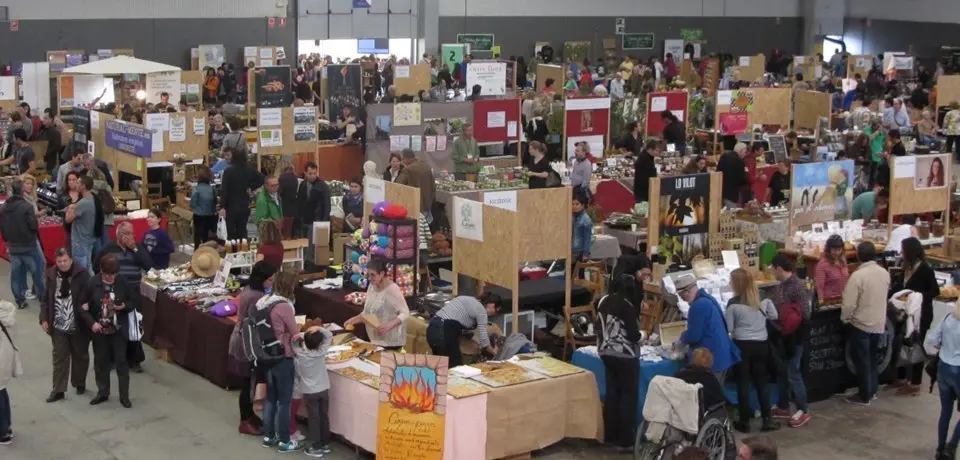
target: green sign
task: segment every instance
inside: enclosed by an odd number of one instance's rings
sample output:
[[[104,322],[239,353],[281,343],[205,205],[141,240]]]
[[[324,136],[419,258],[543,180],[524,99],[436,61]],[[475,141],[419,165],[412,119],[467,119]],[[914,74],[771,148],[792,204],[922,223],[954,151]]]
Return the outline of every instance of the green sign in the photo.
[[[649,50],[654,48],[654,33],[626,33],[622,35],[622,45],[623,50]]]
[[[680,29],[681,38],[685,41],[697,41],[702,40],[703,33],[702,29]]]
[[[457,42],[461,44],[470,44],[470,52],[483,51],[492,51],[494,46],[494,34],[457,34]]]
[[[466,52],[466,45],[462,44],[442,44],[441,49],[442,60],[447,66],[449,71],[452,73],[456,64],[462,62]]]

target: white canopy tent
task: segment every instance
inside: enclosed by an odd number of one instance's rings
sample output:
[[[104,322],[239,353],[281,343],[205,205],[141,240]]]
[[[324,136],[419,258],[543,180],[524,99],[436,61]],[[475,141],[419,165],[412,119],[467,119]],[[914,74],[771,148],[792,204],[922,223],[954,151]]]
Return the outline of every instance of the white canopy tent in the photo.
[[[109,75],[132,74],[148,74],[164,72],[179,72],[182,70],[177,67],[127,56],[118,56],[89,63],[67,68],[62,72],[65,74],[90,74]]]

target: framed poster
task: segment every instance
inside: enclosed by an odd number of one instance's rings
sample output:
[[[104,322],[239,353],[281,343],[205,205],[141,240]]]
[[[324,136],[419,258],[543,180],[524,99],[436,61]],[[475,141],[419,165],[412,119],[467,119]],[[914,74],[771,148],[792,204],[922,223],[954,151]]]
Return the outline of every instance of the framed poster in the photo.
[[[293,97],[291,79],[291,72],[289,67],[285,66],[272,66],[270,67],[257,67],[254,72],[255,76],[255,90],[256,106],[259,108],[269,108],[286,107],[292,104]]]
[[[797,227],[835,220],[845,220],[849,218],[853,198],[854,160],[837,161],[797,164],[793,165],[792,176],[793,183],[790,194],[791,227]]]
[[[691,266],[693,261],[697,256],[708,257],[708,245],[710,202],[710,174],[695,174],[660,178],[659,217],[660,234],[658,248],[658,252],[666,261],[667,265],[677,264]]]

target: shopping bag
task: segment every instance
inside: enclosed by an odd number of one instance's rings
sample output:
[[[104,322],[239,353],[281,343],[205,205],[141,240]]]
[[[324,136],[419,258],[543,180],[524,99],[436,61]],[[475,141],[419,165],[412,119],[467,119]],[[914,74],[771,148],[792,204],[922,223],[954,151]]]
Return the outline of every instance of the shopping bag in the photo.
[[[218,219],[216,235],[219,240],[224,240],[224,241],[228,239],[228,235],[226,223],[224,218],[222,216]]]
[[[138,311],[134,310],[128,314],[128,340],[132,342],[138,342],[142,340],[143,333],[142,314]]]

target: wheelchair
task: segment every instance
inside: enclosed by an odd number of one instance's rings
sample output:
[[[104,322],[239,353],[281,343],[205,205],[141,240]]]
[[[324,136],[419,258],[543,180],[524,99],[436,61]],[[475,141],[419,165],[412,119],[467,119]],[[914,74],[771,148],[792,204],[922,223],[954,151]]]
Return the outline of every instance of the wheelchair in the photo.
[[[666,424],[659,442],[648,439],[647,434],[651,424],[643,419],[637,429],[633,456],[634,460],[665,460],[670,459],[688,447],[693,446],[703,449],[707,454],[710,460],[731,460],[736,458],[736,450],[731,421],[726,409],[726,402],[722,402],[709,407],[703,407],[703,393],[702,388],[699,392],[698,404],[700,408],[698,421],[699,431],[694,435],[682,431]]]

